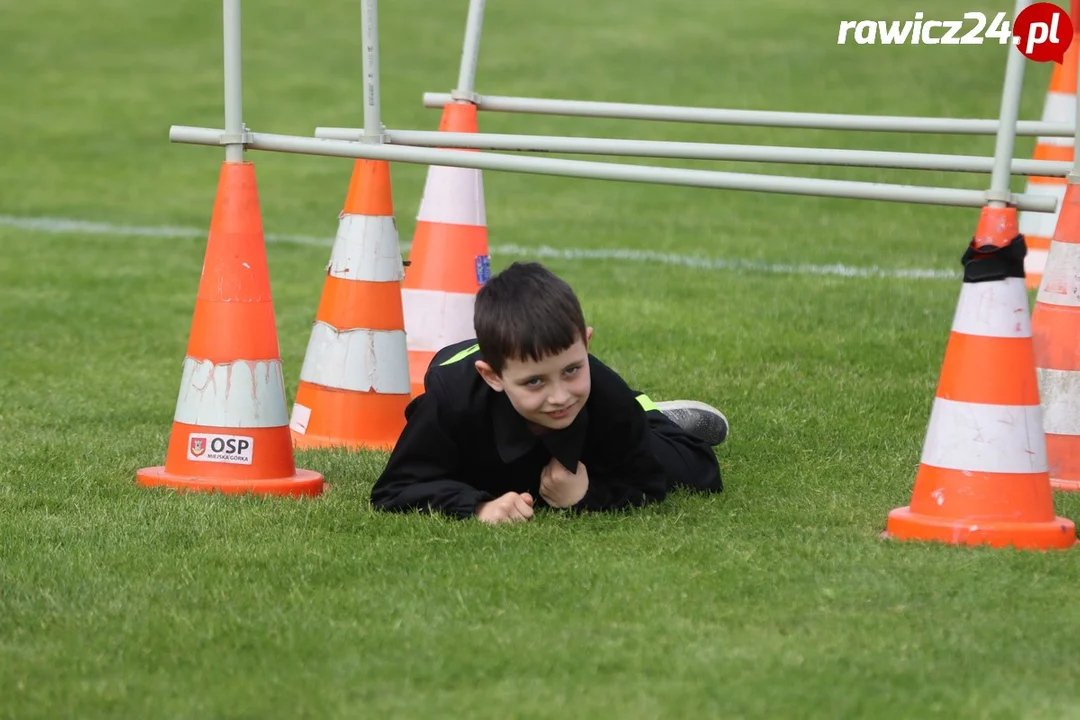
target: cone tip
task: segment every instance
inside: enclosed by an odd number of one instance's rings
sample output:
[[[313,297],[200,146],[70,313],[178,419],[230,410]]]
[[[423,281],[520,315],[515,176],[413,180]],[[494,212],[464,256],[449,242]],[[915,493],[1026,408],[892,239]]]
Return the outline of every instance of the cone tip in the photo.
[[[372,216],[394,216],[389,162],[383,160],[357,159],[355,163],[343,209],[344,214]]]
[[[1002,247],[1009,244],[1019,233],[1018,215],[1015,207],[1010,206],[1004,207],[984,206],[981,211],[974,238],[974,243],[976,247],[991,245]]]
[[[439,127],[439,132],[478,133],[478,113],[476,105],[466,102],[451,102],[444,105]]]

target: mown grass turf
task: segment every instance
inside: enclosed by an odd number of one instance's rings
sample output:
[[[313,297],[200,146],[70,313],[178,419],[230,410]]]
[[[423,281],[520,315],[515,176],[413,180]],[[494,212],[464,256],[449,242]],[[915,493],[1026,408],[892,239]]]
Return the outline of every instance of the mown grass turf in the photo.
[[[636,513],[568,519],[549,512],[522,526],[494,528],[430,518],[374,515],[366,502],[384,455],[298,452],[298,465],[323,472],[333,488],[315,501],[175,495],[137,488],[135,470],[163,462],[205,242],[197,238],[35,232],[0,226],[0,709],[5,717],[1065,717],[1080,715],[1071,669],[1077,634],[1075,555],[888,544],[877,539],[889,510],[908,501],[959,285],[955,281],[853,278],[704,269],[625,260],[548,260],[578,290],[595,332],[595,352],[656,399],[692,396],[721,406],[732,420],[732,439],[719,452],[728,490],[718,498],[683,495]],[[866,47],[834,44],[842,19],[905,19],[932,8],[908,1],[872,8],[852,0],[819,5],[770,0],[746,5],[559,0],[553,4],[489,3],[481,50],[480,93],[806,111],[995,117],[1005,58],[999,47]],[[122,225],[207,227],[221,155],[218,150],[168,144],[169,124],[221,126],[220,12],[214,4],[7,2],[0,34],[1,216],[60,217]],[[485,184],[491,244],[566,249],[628,248],[751,261],[956,270],[978,211],[488,173]],[[269,1],[244,6],[245,120],[256,131],[310,134],[317,125],[361,125],[358,5]],[[421,92],[448,90],[456,77],[466,4],[403,0],[380,7],[384,120],[392,128],[434,128],[439,113],[420,107]],[[992,137],[853,134],[484,114],[483,130],[990,154]],[[351,168],[348,160],[247,154],[256,161],[266,232],[332,237]],[[269,256],[287,389],[293,397],[329,247],[273,242]],[[984,188],[987,176],[624,159],[632,162]],[[393,166],[401,239],[411,239],[425,168]],[[1022,117],[1038,117],[1050,67],[1028,64]],[[972,6],[951,0],[933,6],[935,17],[959,19]],[[1080,518],[1080,500],[1058,494],[1058,513]],[[1015,154],[1030,155],[1034,140],[1021,137]],[[494,254],[496,269],[522,256]]]

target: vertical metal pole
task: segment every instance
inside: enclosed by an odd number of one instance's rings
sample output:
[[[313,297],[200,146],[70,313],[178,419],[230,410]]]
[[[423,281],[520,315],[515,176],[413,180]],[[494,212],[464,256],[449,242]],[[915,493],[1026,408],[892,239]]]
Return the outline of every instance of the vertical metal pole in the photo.
[[[241,16],[241,0],[223,0],[224,69],[225,155],[226,162],[242,162],[244,153],[242,107]]]
[[[381,110],[377,0],[362,0],[362,33],[364,49],[362,61],[364,77],[364,134],[362,141],[370,143],[382,143],[384,139],[381,118]]]
[[[1015,144],[1016,128],[1019,112],[1026,58],[1021,54],[1018,47],[1011,42],[1007,44],[1007,61],[1000,113],[1000,124],[997,132],[990,191],[988,195],[989,207],[1006,207],[1010,194],[1010,168]],[[1017,0],[1013,16],[1014,20],[1030,4],[1032,0]]]
[[[458,81],[456,89],[452,93],[453,99],[468,100],[472,101],[475,96],[475,84],[477,71],[479,48],[485,8],[486,0],[470,0],[465,37],[463,47]]]

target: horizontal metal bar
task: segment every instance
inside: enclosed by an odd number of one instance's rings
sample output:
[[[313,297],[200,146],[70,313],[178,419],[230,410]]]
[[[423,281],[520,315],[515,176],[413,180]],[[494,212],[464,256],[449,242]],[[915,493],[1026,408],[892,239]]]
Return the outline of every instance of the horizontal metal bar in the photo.
[[[466,150],[446,150],[374,144],[286,135],[251,133],[247,148],[268,151],[458,167],[486,170],[721,189],[966,207],[983,207],[987,201],[985,191],[737,173],[497,154]],[[220,129],[174,126],[170,130],[170,141],[206,145],[220,145],[222,133]],[[1055,197],[1015,194],[1010,200],[1020,210],[1053,212],[1058,204]]]
[[[504,134],[452,133],[428,131],[385,130],[384,136],[387,142],[408,146],[623,156],[781,163],[965,172],[990,174],[993,166],[993,157],[858,150],[638,140]],[[1051,177],[1066,177],[1072,166],[1070,162],[1024,159],[1013,159],[1012,174]],[[365,136],[363,128],[317,127],[314,134],[316,138],[359,141]]]
[[[998,119],[971,119],[862,115],[726,109],[515,97],[486,95],[478,95],[476,104],[479,110],[516,113],[732,125],[759,126],[835,130],[951,134],[996,135]],[[1073,137],[1075,124],[1034,121],[1018,121],[1016,131],[1019,136]],[[453,101],[449,93],[424,93],[423,99],[424,108],[439,108]]]

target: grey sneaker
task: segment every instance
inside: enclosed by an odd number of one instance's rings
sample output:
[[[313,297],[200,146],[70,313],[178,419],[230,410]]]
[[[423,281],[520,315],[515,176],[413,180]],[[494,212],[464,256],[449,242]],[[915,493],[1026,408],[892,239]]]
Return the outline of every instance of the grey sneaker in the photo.
[[[726,416],[719,410],[705,403],[689,400],[675,400],[655,403],[662,413],[686,431],[707,442],[712,446],[718,446],[726,440],[729,430],[729,426]]]

